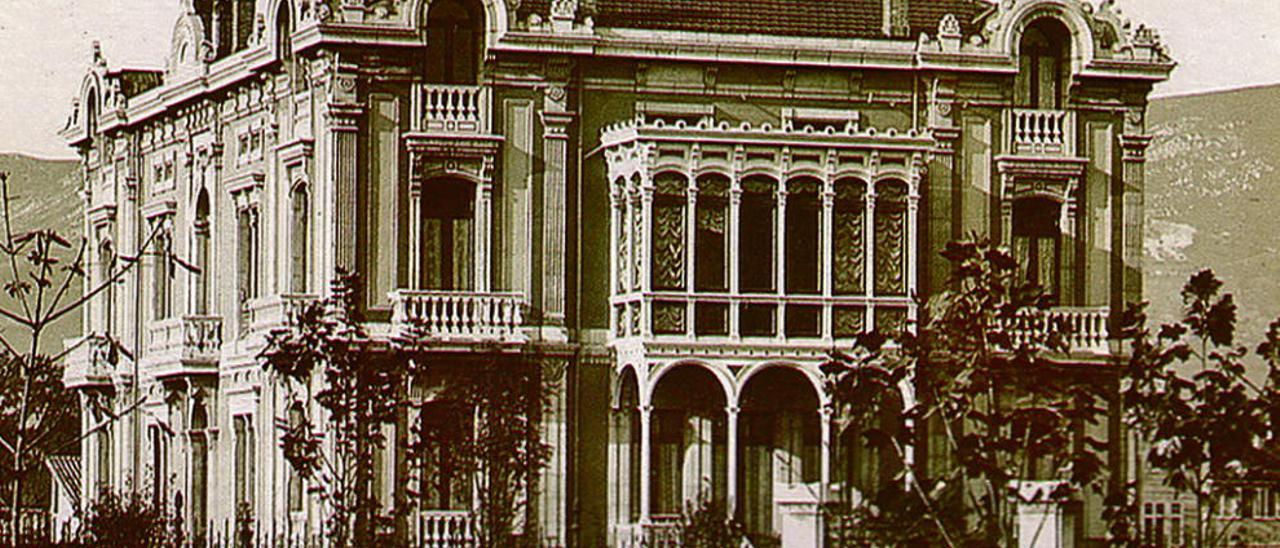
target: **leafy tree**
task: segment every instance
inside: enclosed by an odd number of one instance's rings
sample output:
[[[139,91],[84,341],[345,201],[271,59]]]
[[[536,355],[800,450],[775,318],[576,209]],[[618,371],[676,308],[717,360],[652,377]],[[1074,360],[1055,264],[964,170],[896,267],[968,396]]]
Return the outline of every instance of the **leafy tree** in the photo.
[[[1183,316],[1179,321],[1162,325],[1154,335],[1147,327],[1143,307],[1132,307],[1126,314],[1122,336],[1131,341],[1122,391],[1128,425],[1145,442],[1146,462],[1162,475],[1164,483],[1179,493],[1196,497],[1193,541],[1196,546],[1216,546],[1226,541],[1232,522],[1216,519],[1225,497],[1237,494],[1240,482],[1276,469],[1277,463],[1267,444],[1279,423],[1280,379],[1277,344],[1280,339],[1280,324],[1274,324],[1256,351],[1267,364],[1268,372],[1261,387],[1246,375],[1247,347],[1235,343],[1236,307],[1232,294],[1222,294],[1223,283],[1208,269],[1193,275],[1182,288]]]
[[[322,407],[328,448],[322,441],[316,420],[307,415],[301,423],[285,427],[280,440],[286,460],[327,504],[330,511],[327,521],[329,539],[338,546],[372,544],[382,506],[374,489],[375,454],[387,444],[381,425],[394,421],[399,404],[398,391],[403,382],[403,371],[394,360],[378,359],[369,347],[372,342],[357,317],[358,277],[342,272],[331,285],[331,297],[305,306],[294,320],[294,328],[272,332],[260,356],[266,369],[286,379],[303,410],[312,399]],[[318,373],[322,380],[319,391],[311,396],[312,379]]]
[[[380,514],[383,504],[375,490],[376,454],[389,446],[382,425],[395,423],[400,412],[423,403],[409,398],[409,381],[426,376],[437,364],[424,325],[411,325],[408,336],[389,347],[374,344],[360,322],[357,300],[359,280],[355,275],[341,273],[333,283],[330,298],[303,307],[293,319],[293,327],[271,333],[260,357],[265,367],[288,381],[300,409],[313,399],[323,410],[324,441],[319,434],[319,421],[305,414],[302,421],[282,427],[281,444],[286,459],[330,507],[328,539],[338,545],[373,545],[378,530],[421,503],[430,491],[443,486],[420,477],[408,500],[395,500],[393,515]],[[540,421],[547,389],[535,364],[497,358],[498,352],[481,349],[473,354],[481,359],[449,382],[438,398],[453,407],[453,417],[470,417],[467,435],[459,435],[438,416],[422,412],[411,426],[413,441],[405,446],[407,457],[420,470],[425,461],[452,469],[476,483],[479,546],[508,546],[521,540],[515,533],[523,509],[533,500],[537,475],[550,459],[550,447],[540,440]]]
[[[731,518],[726,518],[728,512],[725,507],[708,496],[701,496],[696,504],[691,504],[681,516],[678,526],[678,536],[679,546],[694,548],[739,548],[747,538],[745,526]]]
[[[537,475],[549,462],[552,447],[542,441],[540,423],[549,390],[536,363],[515,359],[501,359],[496,351],[480,350],[478,362],[469,364],[464,374],[452,376],[436,399],[452,408],[445,416],[464,419],[467,424],[460,428],[442,428],[441,415],[421,412],[412,426],[413,440],[408,446],[407,456],[417,469],[451,470],[453,474],[419,478],[415,497],[419,503],[433,491],[438,494],[444,492],[444,483],[460,477],[470,478],[476,498],[474,506],[478,523],[476,543],[483,547],[537,545],[536,531],[526,530],[524,535],[517,535],[517,526],[528,505],[535,500]],[[426,376],[440,361],[426,350],[426,342],[420,335],[405,347],[413,358],[415,376]]]
[[[903,471],[884,491],[868,493],[870,504],[858,518],[872,531],[909,531],[914,538],[930,538],[948,545],[1014,545],[1020,481],[1028,479],[1055,480],[1053,492],[1040,495],[1056,499],[1087,489],[1100,490],[1104,462],[1099,452],[1106,444],[1087,435],[1085,427],[1102,417],[1106,383],[1049,359],[1055,353],[1065,351],[1066,326],[1051,321],[1046,311],[1053,302],[1041,289],[1023,281],[1015,260],[1006,252],[984,241],[950,243],[942,254],[954,267],[950,288],[926,303],[917,333],[865,334],[851,352],[835,352],[823,368],[841,429],[860,426],[864,442]],[[944,464],[922,479],[907,460],[908,448],[917,444],[927,423],[935,441],[928,448],[945,456],[931,461]],[[900,343],[891,349],[883,344],[888,336]],[[903,482],[910,486],[911,493],[901,492]]]
[[[81,535],[81,542],[90,546],[108,546],[138,548],[175,548],[183,545],[182,530],[179,518],[162,507],[153,505],[149,494],[134,492],[116,492],[108,491],[103,493],[84,511]]]
[[[0,171],[0,281],[6,298],[0,305],[0,388],[0,475],[4,479],[4,494],[9,506],[7,543],[16,545],[21,502],[24,498],[24,485],[31,473],[41,468],[45,457],[79,441],[87,432],[76,438],[78,405],[74,394],[63,387],[60,362],[71,349],[52,356],[45,350],[49,345],[45,337],[55,323],[69,316],[123,277],[138,264],[137,258],[126,258],[111,267],[100,280],[84,291],[74,290],[85,276],[86,242],[82,237],[76,245],[56,229],[15,227],[8,175]],[[153,231],[141,248],[147,250],[155,235]],[[112,349],[120,349],[118,342],[107,338]],[[96,426],[106,428],[110,420]]]

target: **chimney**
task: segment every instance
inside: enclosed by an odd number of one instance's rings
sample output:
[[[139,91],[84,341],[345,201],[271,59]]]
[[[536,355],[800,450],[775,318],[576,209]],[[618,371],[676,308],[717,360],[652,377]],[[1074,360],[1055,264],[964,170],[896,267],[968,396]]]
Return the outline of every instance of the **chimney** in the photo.
[[[887,37],[894,38],[909,38],[910,28],[908,14],[908,0],[882,0],[882,28],[883,32]]]

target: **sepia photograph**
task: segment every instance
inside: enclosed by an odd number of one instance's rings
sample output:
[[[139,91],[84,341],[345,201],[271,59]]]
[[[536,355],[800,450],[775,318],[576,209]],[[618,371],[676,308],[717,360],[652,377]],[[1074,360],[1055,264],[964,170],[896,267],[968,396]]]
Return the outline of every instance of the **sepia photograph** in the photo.
[[[0,547],[249,548],[844,548],[1280,547],[1280,1],[1253,0],[0,0]]]

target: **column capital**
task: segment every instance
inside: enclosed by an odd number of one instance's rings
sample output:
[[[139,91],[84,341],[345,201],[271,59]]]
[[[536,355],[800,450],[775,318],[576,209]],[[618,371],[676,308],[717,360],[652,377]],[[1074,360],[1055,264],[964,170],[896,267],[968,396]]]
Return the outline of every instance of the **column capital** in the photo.
[[[736,405],[729,405],[725,407],[726,414],[731,418],[736,418],[741,410],[740,406]]]
[[[561,112],[544,110],[540,114],[541,119],[544,129],[544,138],[551,139],[568,139],[567,127],[573,122],[575,115],[570,112]]]
[[[1125,134],[1119,137],[1123,153],[1123,160],[1126,162],[1145,162],[1147,149],[1152,141],[1154,136],[1148,135]]]

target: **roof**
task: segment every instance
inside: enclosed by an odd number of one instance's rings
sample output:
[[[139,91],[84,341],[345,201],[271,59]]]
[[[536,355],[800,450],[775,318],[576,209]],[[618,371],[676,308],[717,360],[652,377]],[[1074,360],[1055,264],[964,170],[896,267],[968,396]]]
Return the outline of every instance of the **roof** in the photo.
[[[742,34],[764,34],[829,38],[883,38],[883,0],[593,0],[595,25],[604,27]],[[949,13],[956,16],[965,34],[973,32],[974,20],[993,5],[983,0],[906,0],[909,29],[908,37],[913,40],[922,32],[934,35],[943,16]],[[526,0],[523,7],[535,12],[544,12],[548,0]]]
[[[80,508],[80,487],[81,483],[80,470],[80,457],[72,455],[54,455],[46,458],[46,464],[58,485],[70,496],[76,508]]]

